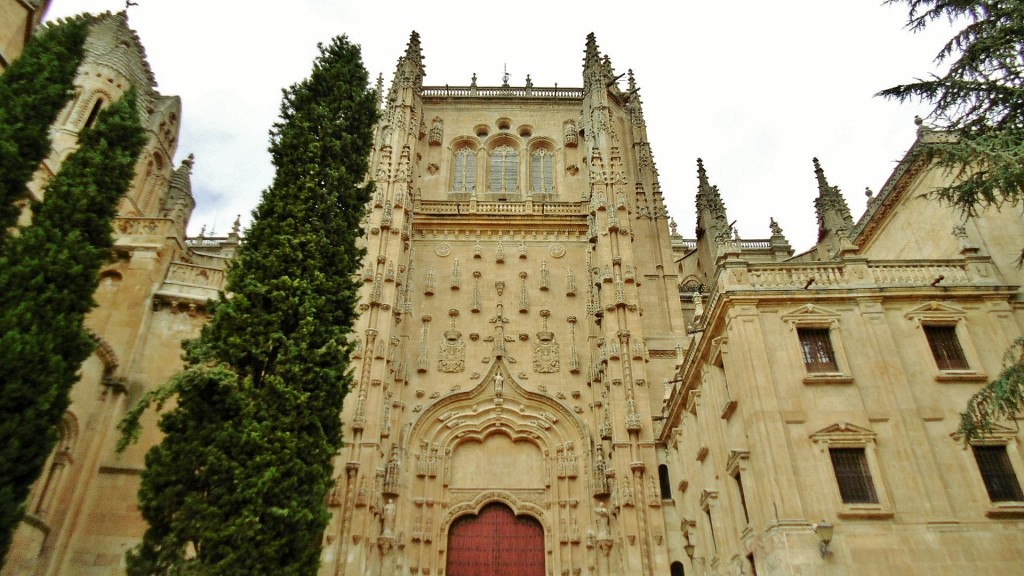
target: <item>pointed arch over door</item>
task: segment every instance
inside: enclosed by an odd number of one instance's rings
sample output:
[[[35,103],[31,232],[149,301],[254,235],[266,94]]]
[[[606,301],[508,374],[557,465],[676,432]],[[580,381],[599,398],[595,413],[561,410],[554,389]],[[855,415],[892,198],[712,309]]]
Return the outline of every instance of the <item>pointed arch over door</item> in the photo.
[[[516,516],[511,509],[501,503],[492,503],[484,507],[479,514],[460,517],[453,522],[449,530],[447,551],[447,564],[445,574],[449,576],[495,576],[513,574],[520,576],[545,576],[545,549],[543,528],[538,520],[528,516]]]

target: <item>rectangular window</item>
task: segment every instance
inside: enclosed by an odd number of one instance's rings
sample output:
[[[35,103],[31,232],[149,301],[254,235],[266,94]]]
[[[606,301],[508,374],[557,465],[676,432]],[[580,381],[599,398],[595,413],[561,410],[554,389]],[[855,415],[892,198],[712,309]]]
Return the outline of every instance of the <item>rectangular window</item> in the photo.
[[[864,448],[829,448],[830,455],[843,503],[852,504],[878,504],[878,499],[871,476]]]
[[[839,372],[835,352],[832,345],[828,328],[797,328],[806,369],[809,373],[830,372]]]
[[[991,502],[1024,501],[1024,495],[1012,466],[1005,446],[971,446]]]
[[[930,347],[939,370],[965,370],[969,369],[968,363],[956,334],[956,327],[952,325],[924,325],[924,330]]]

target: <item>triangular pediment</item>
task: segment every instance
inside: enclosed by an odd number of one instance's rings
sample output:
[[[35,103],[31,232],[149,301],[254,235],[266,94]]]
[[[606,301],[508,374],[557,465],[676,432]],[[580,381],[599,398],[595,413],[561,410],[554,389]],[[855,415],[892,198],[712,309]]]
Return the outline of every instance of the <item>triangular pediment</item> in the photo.
[[[914,308],[908,311],[905,315],[908,318],[935,317],[954,317],[961,318],[967,313],[962,309],[943,302],[935,301],[931,301]]]
[[[876,433],[871,430],[848,422],[840,421],[826,427],[810,435],[811,441],[833,443],[844,442],[863,443],[874,440]]]
[[[840,313],[834,310],[813,304],[809,303],[798,307],[782,315],[781,317],[783,321],[792,322],[813,321],[830,321],[840,318]]]

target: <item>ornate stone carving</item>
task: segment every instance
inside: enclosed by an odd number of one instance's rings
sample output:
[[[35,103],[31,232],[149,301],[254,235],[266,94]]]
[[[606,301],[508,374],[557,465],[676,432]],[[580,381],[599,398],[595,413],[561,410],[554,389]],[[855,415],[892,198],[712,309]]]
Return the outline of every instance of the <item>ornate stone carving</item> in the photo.
[[[451,275],[451,283],[450,285],[452,290],[457,290],[461,288],[461,271],[459,259],[455,258],[453,261]]]
[[[443,121],[439,116],[435,116],[429,133],[428,143],[431,145],[441,145],[443,138]]]
[[[479,281],[481,274],[479,271],[473,271],[473,276],[474,280],[471,301],[471,312],[479,312],[481,308],[481,299]]]
[[[546,260],[541,262],[540,277],[540,290],[545,291],[549,289],[550,274],[548,268]]]
[[[446,243],[441,243],[436,246],[435,251],[436,254],[441,257],[447,257],[451,252],[451,248],[450,244]]]
[[[424,315],[422,318],[423,327],[422,328],[420,349],[417,361],[417,372],[426,372],[429,368],[428,342],[429,340],[429,323],[432,318],[428,315]]]
[[[495,263],[504,263],[505,259],[505,250],[504,245],[502,240],[499,240],[496,247],[495,252]]]
[[[566,296],[575,296],[577,291],[577,287],[574,272],[572,268],[568,268],[566,275],[566,283],[565,287],[566,291]]]
[[[564,121],[563,126],[563,130],[564,138],[563,142],[565,147],[576,147],[578,144],[578,133],[575,122],[572,119]]]
[[[435,290],[436,284],[436,273],[433,266],[429,266],[427,271],[425,280],[424,285],[424,295],[433,295]]]
[[[522,314],[528,312],[529,306],[528,289],[526,284],[527,272],[523,271],[518,274],[521,280],[521,285],[519,306],[519,310]]]
[[[452,309],[448,311],[451,318],[451,326],[444,334],[444,338],[440,344],[438,363],[438,371],[446,373],[458,373],[463,371],[465,367],[465,343],[462,339],[461,332],[455,329],[455,319],[458,315],[458,310]]]
[[[397,496],[399,493],[400,479],[400,465],[398,457],[398,451],[397,446],[392,446],[391,453],[384,470],[384,474],[382,492],[383,496]]]
[[[577,320],[575,316],[571,316],[566,319],[570,326],[570,336],[569,367],[570,373],[577,374],[580,372],[580,367],[581,365],[576,346],[575,335],[575,327]]]
[[[555,339],[555,335],[548,330],[548,318],[551,313],[547,310],[541,310],[540,314],[543,319],[543,329],[537,333],[537,338],[534,342],[533,371],[539,373],[554,373],[558,372],[560,367],[559,346]]]
[[[566,251],[563,245],[559,243],[554,243],[549,246],[549,253],[552,257],[556,258],[560,258],[565,255]]]

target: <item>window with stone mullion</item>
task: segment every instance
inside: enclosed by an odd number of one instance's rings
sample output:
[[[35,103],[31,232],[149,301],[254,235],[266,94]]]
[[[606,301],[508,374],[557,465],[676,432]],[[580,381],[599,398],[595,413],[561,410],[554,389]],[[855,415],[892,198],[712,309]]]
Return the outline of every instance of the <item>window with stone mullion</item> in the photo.
[[[462,148],[456,153],[455,160],[455,170],[453,186],[453,191],[458,192],[473,192],[475,189],[476,153],[468,148]]]
[[[534,151],[532,155],[531,176],[531,192],[536,193],[551,193],[554,191],[553,180],[553,157],[549,150],[539,149]]]
[[[518,190],[518,152],[509,146],[501,146],[491,151],[490,162],[489,187],[490,192],[514,192]]]

